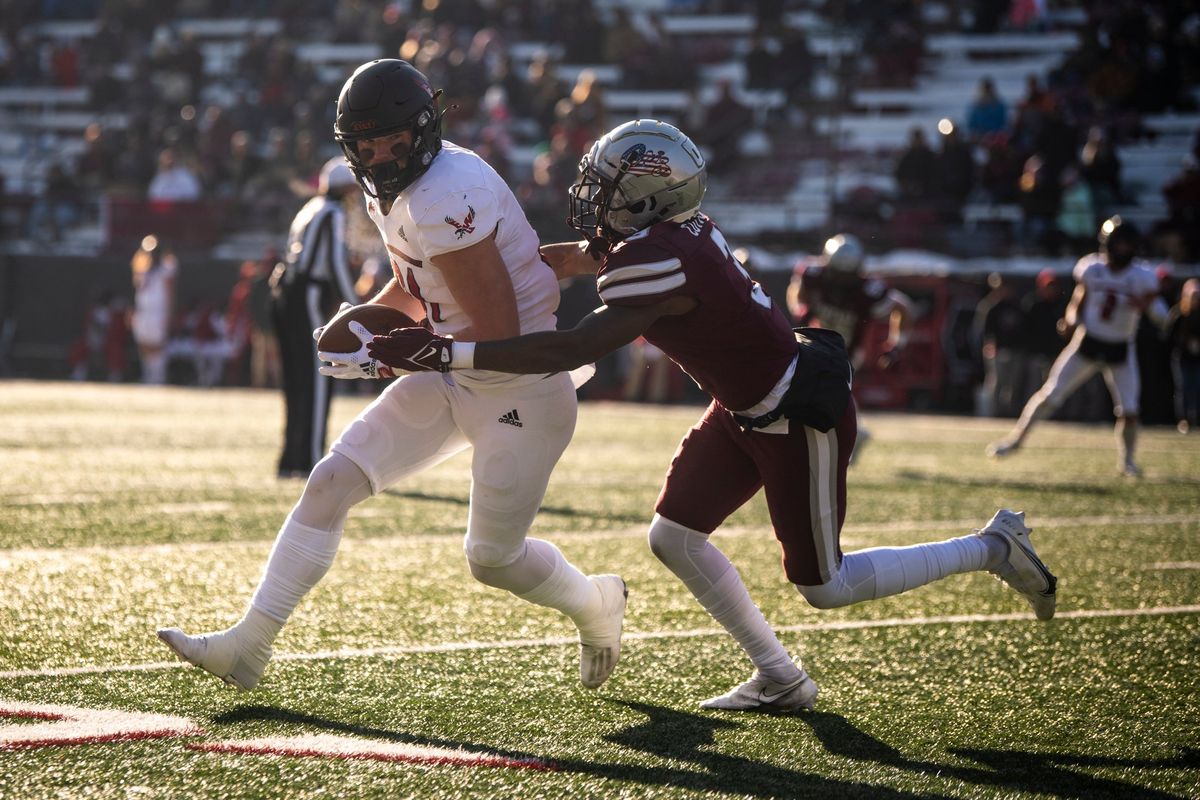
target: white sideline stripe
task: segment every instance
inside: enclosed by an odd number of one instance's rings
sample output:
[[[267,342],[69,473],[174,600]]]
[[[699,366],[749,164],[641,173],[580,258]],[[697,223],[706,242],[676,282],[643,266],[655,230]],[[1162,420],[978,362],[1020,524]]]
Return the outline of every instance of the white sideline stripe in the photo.
[[[0,548],[0,569],[5,567],[4,557],[31,559],[58,558],[73,554],[100,553],[154,553],[197,552],[243,546],[260,547],[267,551],[274,540],[265,538],[219,541],[112,545],[91,545],[79,547],[39,548]],[[1093,525],[1140,525],[1194,523],[1200,531],[1200,515],[1185,513],[1168,514],[1102,515],[1071,517],[1029,518],[1034,530],[1067,527],[1085,527]],[[847,545],[846,535],[952,531],[968,532],[985,524],[987,519],[977,518],[968,520],[917,520],[886,523],[852,523],[842,527],[842,544]],[[344,543],[388,545],[446,543],[461,547],[461,537],[457,534],[415,534],[371,538],[344,537]],[[643,538],[651,521],[648,516],[645,525],[613,530],[544,533],[537,535],[553,540],[600,540],[614,538]],[[766,526],[730,526],[718,529],[714,535],[723,538],[770,534]]]
[[[327,660],[413,654],[446,653],[482,650],[509,649],[573,645],[578,643],[577,636],[476,642],[452,642],[430,645],[393,646],[323,651],[308,653],[278,654],[272,659],[276,662]],[[987,623],[1032,620],[1027,612],[988,615],[968,614],[807,623],[775,627],[776,632],[817,632],[934,625]],[[76,675],[169,670],[189,666],[180,660],[136,664],[17,670],[0,672],[0,680],[33,677],[59,677]],[[1079,619],[1153,617],[1200,613],[1200,604],[1132,609],[1100,609],[1059,612],[1054,619]],[[728,635],[722,628],[700,628],[687,630],[625,633],[623,641],[641,641],[694,638]]]
[[[1182,562],[1161,562],[1150,565],[1149,570],[1193,570],[1200,569],[1200,562],[1194,561],[1184,561]]]

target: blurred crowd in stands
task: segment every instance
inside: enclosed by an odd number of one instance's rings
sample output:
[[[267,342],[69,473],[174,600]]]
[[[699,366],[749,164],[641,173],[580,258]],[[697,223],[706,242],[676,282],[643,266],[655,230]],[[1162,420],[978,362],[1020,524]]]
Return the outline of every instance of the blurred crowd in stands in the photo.
[[[875,0],[670,0],[647,12],[634,2],[590,0],[39,0],[0,0],[0,87],[86,87],[90,123],[30,188],[8,189],[5,208],[21,205],[19,223],[6,213],[4,238],[61,239],[108,197],[108,225],[126,225],[132,239],[109,241],[120,253],[152,231],[184,249],[240,230],[283,233],[300,203],[314,192],[321,163],[338,152],[331,138],[335,96],[363,44],[411,61],[444,90],[446,138],[479,151],[513,185],[540,235],[551,241],[567,237],[564,197],[581,155],[598,134],[620,121],[606,102],[608,93],[663,90],[687,93],[674,117],[709,153],[713,199],[785,202],[808,160],[823,161],[854,175],[858,165],[884,159],[892,184],[843,182],[824,227],[775,234],[772,244],[810,250],[833,230],[853,230],[877,253],[899,247],[920,247],[954,255],[1039,254],[1074,258],[1092,249],[1098,220],[1135,201],[1123,180],[1120,147],[1154,139],[1145,115],[1194,111],[1200,76],[1200,9],[1175,0],[1070,3],[1081,44],[1047,74],[1030,75],[1023,97],[1003,97],[986,77],[962,114],[915,129],[904,148],[866,152],[816,123],[852,113],[855,90],[917,88],[932,35],[942,33],[1038,33],[1057,25],[1046,4],[1024,0],[949,0],[943,4]],[[223,370],[203,369],[206,383],[265,384],[273,380],[261,363],[251,371],[252,289],[264,280],[274,258],[248,262],[226,308],[199,302],[175,307],[173,341],[225,341]],[[1200,262],[1200,131],[1188,157],[1161,187],[1169,211],[1150,232],[1155,256],[1177,262]],[[133,294],[96,299],[73,358],[81,375],[129,377],[135,368],[118,357],[119,325]],[[676,15],[750,14],[753,29],[735,34],[685,33],[667,24]],[[367,285],[387,278],[365,215],[351,244]],[[216,40],[187,21],[245,21],[245,32]],[[147,214],[178,211],[176,230],[147,230]],[[87,34],[44,33],[47,23],[94,22]],[[814,30],[829,40],[850,37],[851,47],[817,47]],[[102,351],[114,354],[103,368],[92,363]],[[312,46],[332,47],[333,56],[313,56]]]
[[[561,196],[586,145],[612,123],[604,90],[681,90],[695,94],[676,120],[708,150],[719,193],[786,196],[802,158],[826,155],[842,145],[815,131],[814,119],[849,111],[855,88],[913,86],[920,74],[926,37],[936,31],[1036,31],[1046,24],[1044,4],[1009,0],[946,3],[946,14],[935,24],[922,3],[856,0],[678,0],[667,5],[671,14],[753,13],[755,26],[749,37],[671,33],[663,13],[640,13],[635,3],[572,0],[378,2],[339,0],[230,2],[225,0],[0,0],[0,86],[86,87],[96,122],[86,127],[79,156],[56,158],[34,198],[23,233],[52,239],[81,218],[97,195],[182,203],[202,201],[226,231],[286,225],[297,198],[312,193],[320,164],[336,151],[330,138],[334,96],[352,64],[332,69],[299,53],[304,44],[377,45],[379,54],[408,58],[445,91],[447,138],[479,150],[520,192],[539,231],[561,235]],[[858,226],[875,247],[924,246],[948,252],[985,242],[995,249],[1059,254],[1127,197],[1115,146],[1155,135],[1141,124],[1143,114],[1194,108],[1192,91],[1200,80],[1200,12],[1186,2],[1083,1],[1082,44],[1048,75],[1031,75],[1024,98],[1003,98],[986,78],[960,120],[944,119],[936,145],[921,131],[894,158],[894,191],[852,186],[836,210],[837,227]],[[1159,243],[1180,259],[1198,259],[1196,159],[1163,189],[1171,206]],[[962,212],[973,201],[1018,207],[1021,216],[1012,242],[982,237]],[[178,24],[192,18],[274,22],[275,26],[249,27],[230,49],[207,53],[196,31]],[[848,53],[814,53],[806,27],[788,22],[797,14],[860,43]],[[731,63],[741,77],[704,93],[702,66]],[[94,34],[42,36],[39,22],[95,21]],[[759,109],[737,90],[782,90],[786,102]],[[561,63],[618,67],[604,81],[592,70],[560,76]],[[814,94],[813,75],[833,74],[837,87],[831,97]],[[120,114],[121,123],[105,125],[106,114]]]

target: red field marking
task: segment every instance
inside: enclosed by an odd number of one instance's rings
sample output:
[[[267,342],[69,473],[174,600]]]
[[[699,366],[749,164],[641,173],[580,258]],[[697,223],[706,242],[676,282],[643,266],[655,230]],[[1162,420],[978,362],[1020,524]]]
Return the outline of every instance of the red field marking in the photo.
[[[116,742],[199,735],[204,731],[184,717],[106,709],[92,709],[46,704],[29,704],[0,700],[0,718],[37,720],[40,724],[24,725],[0,725],[0,750],[8,750]]]

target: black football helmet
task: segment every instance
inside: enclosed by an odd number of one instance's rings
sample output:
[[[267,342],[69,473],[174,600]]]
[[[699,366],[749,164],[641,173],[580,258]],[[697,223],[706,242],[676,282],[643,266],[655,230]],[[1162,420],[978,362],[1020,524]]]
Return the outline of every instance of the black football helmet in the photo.
[[[442,90],[433,91],[426,76],[406,61],[395,59],[379,59],[360,65],[344,84],[338,98],[333,137],[341,146],[358,183],[367,195],[388,203],[427,170],[441,148],[441,113],[437,102]],[[400,158],[367,166],[358,156],[358,142],[412,129],[413,141],[403,166]]]
[[[1098,242],[1109,266],[1119,271],[1131,263],[1141,244],[1141,234],[1135,225],[1131,222],[1123,220],[1120,216],[1114,215],[1102,223],[1098,236]]]

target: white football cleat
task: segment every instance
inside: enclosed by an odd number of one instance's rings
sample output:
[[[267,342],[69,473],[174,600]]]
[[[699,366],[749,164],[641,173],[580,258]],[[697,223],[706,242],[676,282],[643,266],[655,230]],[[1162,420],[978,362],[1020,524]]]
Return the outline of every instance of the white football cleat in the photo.
[[[1128,459],[1117,467],[1121,475],[1128,478],[1138,478],[1142,477],[1142,470],[1133,460]]]
[[[580,625],[580,679],[584,688],[595,689],[602,685],[609,677],[618,663],[621,649],[621,636],[628,592],[625,582],[617,575],[589,576],[588,580],[598,587],[601,597],[601,610],[597,618]]]
[[[1009,551],[1006,559],[990,572],[1023,596],[1030,604],[1039,620],[1050,620],[1055,614],[1057,579],[1048,569],[1038,556],[1029,539],[1030,529],[1024,524],[1024,512],[1014,512],[1007,509],[1000,509],[977,535],[997,535],[1004,539]]]
[[[157,630],[157,637],[174,651],[180,659],[201,668],[242,691],[249,691],[258,684],[272,655],[270,639],[253,642],[251,631],[241,630],[243,622],[225,631],[189,635],[176,627]],[[247,616],[250,623],[261,622],[268,632],[274,626],[271,636],[282,626],[252,608]],[[262,620],[249,618],[257,614]]]
[[[985,453],[992,458],[1001,458],[1010,455],[1020,448],[1021,445],[1019,441],[1014,439],[1005,439],[993,443],[988,446]]]
[[[702,709],[747,711],[752,710],[780,713],[788,713],[813,709],[820,689],[801,667],[799,679],[786,683],[779,683],[756,671],[749,680],[735,687],[725,694],[702,701],[699,705]]]

